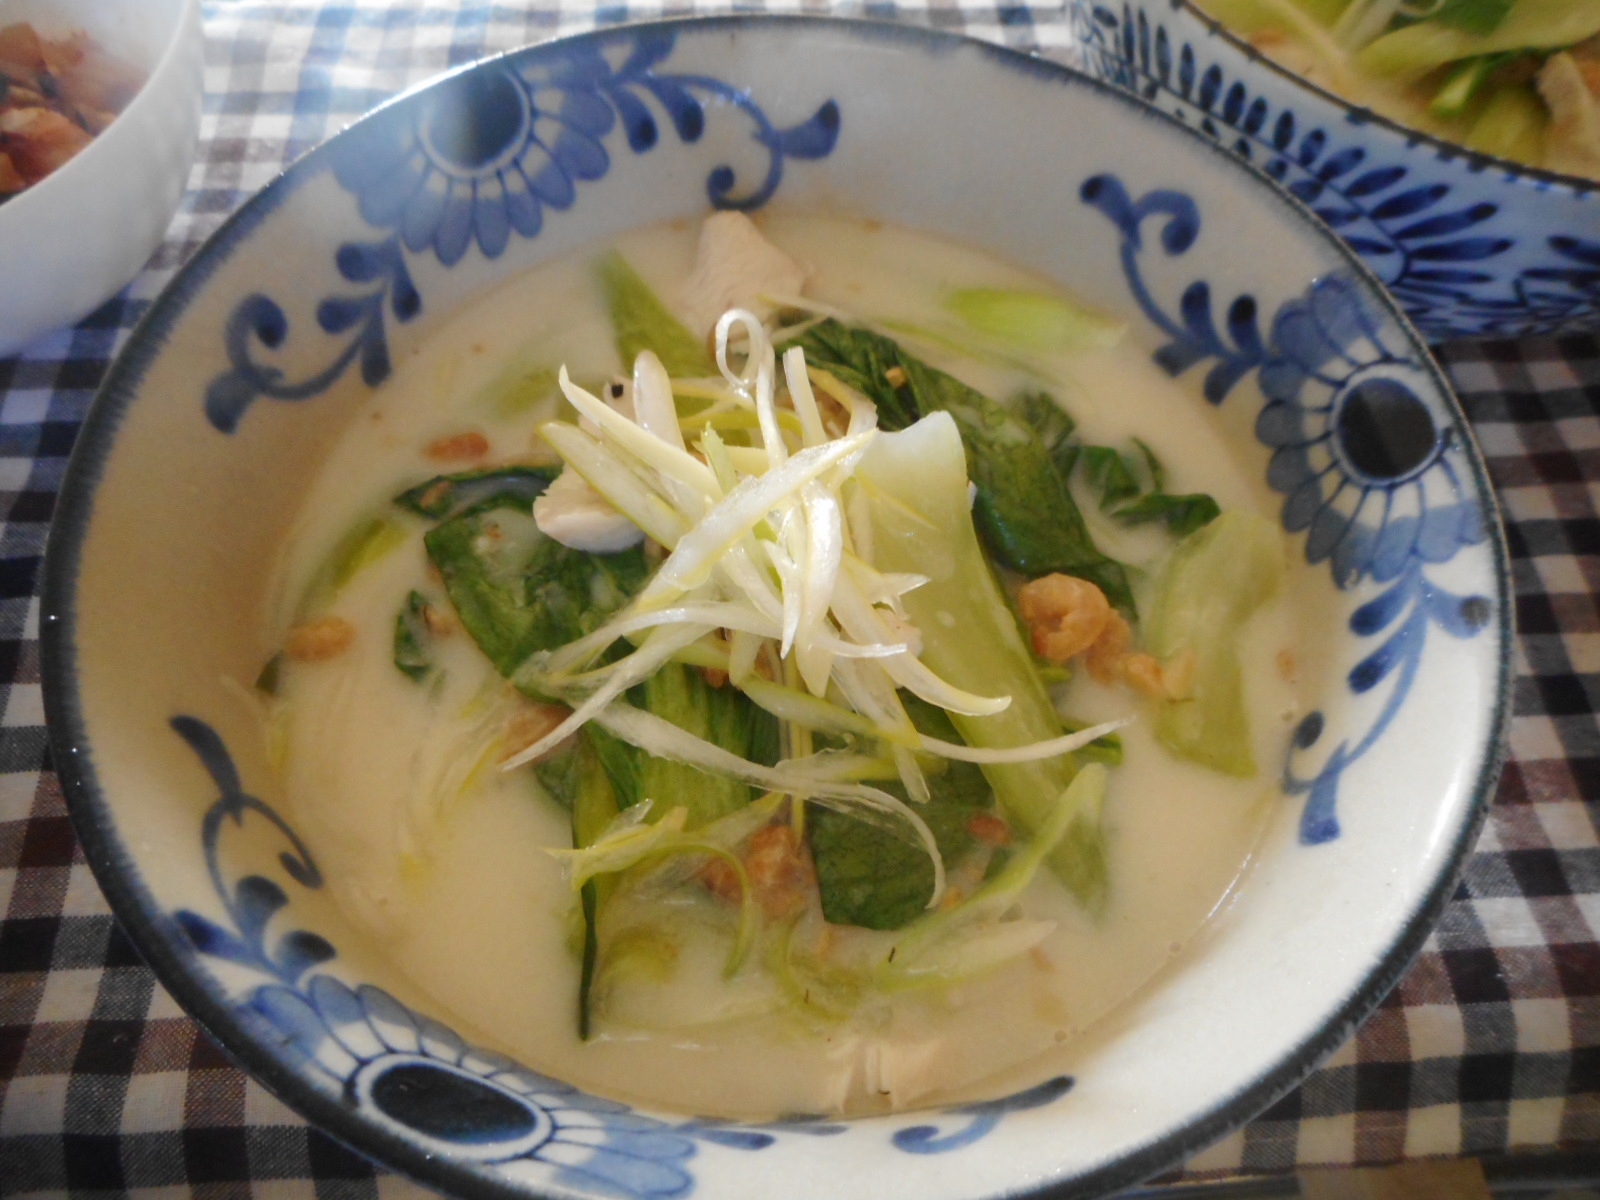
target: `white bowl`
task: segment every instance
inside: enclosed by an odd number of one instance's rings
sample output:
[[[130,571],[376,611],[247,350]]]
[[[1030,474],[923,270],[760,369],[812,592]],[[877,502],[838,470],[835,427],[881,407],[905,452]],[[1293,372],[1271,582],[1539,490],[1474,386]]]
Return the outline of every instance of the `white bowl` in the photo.
[[[1039,60],[943,34],[857,22],[748,17],[620,27],[477,63],[395,101],[309,155],[236,214],[161,296],[112,370],[81,435],[51,535],[42,631],[53,754],[91,864],[122,922],[168,988],[243,1063],[292,1106],[342,1141],[437,1188],[469,1196],[959,1198],[1099,1194],[1155,1173],[1238,1125],[1295,1084],[1391,987],[1452,891],[1495,784],[1506,706],[1511,597],[1493,495],[1462,415],[1425,350],[1368,272],[1301,207],[1212,145],[1121,93]],[[1329,615],[1308,670],[1315,711],[1299,723],[1256,859],[1231,903],[1159,978],[1069,1051],[1061,1071],[1004,1098],[923,1112],[836,1122],[714,1123],[593,1096],[462,1038],[454,1019],[337,910],[312,855],[280,812],[256,711],[239,694],[272,649],[261,615],[276,552],[330,445],[403,355],[462,307],[537,262],[643,224],[705,213],[710,200],[846,210],[954,237],[1051,276],[1116,312],[1284,501],[1283,522],[1305,550],[1296,585]],[[519,191],[514,221],[501,183],[542,178],[545,202]],[[433,205],[450,184],[485,200]],[[454,129],[458,161],[426,135]]]
[[[39,336],[79,320],[130,281],[159,244],[184,193],[197,142],[202,96],[202,35],[199,0],[0,0],[0,24],[29,20],[46,37],[86,30],[104,50],[150,72],[145,85],[114,122],[69,162],[0,209],[0,357],[17,352]]]
[[[1322,89],[1285,69],[1215,22],[1189,0],[1071,0],[1069,14],[1074,30],[1073,65],[1147,100],[1271,175],[1339,232],[1397,298],[1405,312],[1431,342],[1462,338],[1512,338],[1600,329],[1600,295],[1594,266],[1600,259],[1600,183],[1493,158],[1396,123]]]

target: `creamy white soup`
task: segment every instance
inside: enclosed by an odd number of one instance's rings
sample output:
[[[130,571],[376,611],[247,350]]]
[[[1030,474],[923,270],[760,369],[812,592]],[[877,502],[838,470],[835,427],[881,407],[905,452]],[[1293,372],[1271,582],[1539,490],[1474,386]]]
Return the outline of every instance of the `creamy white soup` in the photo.
[[[1265,490],[1234,458],[1207,410],[1159,371],[1121,324],[1027,272],[951,242],[852,218],[775,214],[650,228],[537,268],[471,305],[397,366],[333,449],[285,550],[270,623],[281,652],[264,675],[268,727],[290,811],[342,907],[451,1022],[531,1066],[597,1092],[670,1109],[730,1117],[881,1111],[977,1094],[1057,1071],[1079,1036],[1149,983],[1224,901],[1252,855],[1300,704],[1294,684],[1298,634],[1279,579],[1288,557]],[[1040,507],[1066,494],[1079,517]]]

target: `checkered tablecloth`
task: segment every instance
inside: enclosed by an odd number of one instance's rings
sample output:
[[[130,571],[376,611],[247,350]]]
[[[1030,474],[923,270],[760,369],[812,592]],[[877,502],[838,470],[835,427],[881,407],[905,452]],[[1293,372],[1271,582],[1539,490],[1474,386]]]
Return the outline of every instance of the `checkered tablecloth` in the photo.
[[[448,66],[523,43],[626,19],[713,10],[709,7],[594,4],[588,0],[321,3],[317,0],[213,0],[204,7],[208,40],[203,141],[183,207],[158,255],[130,289],[84,322],[0,363],[0,1038],[0,1196],[331,1197],[421,1193],[318,1134],[230,1063],[162,991],[112,919],[75,842],[46,746],[40,695],[37,586],[44,539],[68,451],[99,380],[130,327],[179,264],[246,198],[295,157],[383,98]],[[1513,560],[1519,633],[1511,761],[1465,883],[1412,971],[1353,1039],[1296,1091],[1242,1131],[1190,1162],[1181,1179],[1290,1171],[1312,1164],[1380,1164],[1423,1156],[1600,1149],[1600,602],[1600,339],[1571,339],[1452,347],[1443,352],[1502,492]],[[1068,41],[1061,10],[937,1],[843,5],[797,0],[799,8],[920,21],[1047,53]]]

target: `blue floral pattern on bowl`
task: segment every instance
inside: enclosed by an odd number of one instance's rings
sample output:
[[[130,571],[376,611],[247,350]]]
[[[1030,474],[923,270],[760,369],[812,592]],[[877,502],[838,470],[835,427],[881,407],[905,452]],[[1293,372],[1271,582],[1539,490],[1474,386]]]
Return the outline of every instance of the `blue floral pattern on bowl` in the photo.
[[[1457,596],[1429,580],[1427,570],[1488,537],[1485,515],[1452,452],[1453,432],[1423,400],[1432,380],[1426,366],[1396,344],[1354,278],[1340,273],[1315,280],[1305,295],[1282,304],[1263,337],[1255,298],[1241,294],[1227,305],[1224,335],[1213,317],[1211,285],[1200,279],[1183,290],[1174,316],[1155,296],[1144,278],[1145,222],[1161,221],[1159,241],[1168,257],[1186,253],[1200,234],[1201,213],[1189,194],[1163,189],[1134,201],[1118,177],[1101,174],[1082,184],[1081,199],[1102,211],[1122,234],[1121,259],[1130,291],[1151,322],[1170,339],[1153,353],[1155,362],[1173,376],[1212,359],[1201,388],[1208,402],[1221,405],[1244,377],[1254,371],[1266,402],[1255,423],[1256,436],[1272,449],[1266,482],[1285,497],[1280,518],[1287,533],[1305,533],[1304,553],[1308,563],[1328,562],[1335,586],[1346,590],[1369,578],[1388,590],[1353,610],[1348,627],[1358,638],[1385,638],[1348,673],[1350,693],[1361,697],[1391,679],[1389,694],[1360,735],[1341,741],[1309,775],[1299,763],[1320,745],[1327,724],[1318,710],[1300,720],[1282,778],[1288,795],[1309,794],[1299,827],[1308,846],[1333,840],[1341,832],[1335,811],[1341,776],[1376,745],[1410,696],[1430,627],[1471,639],[1491,621],[1493,605],[1484,595]]]
[[[816,160],[831,154],[840,130],[839,106],[826,99],[805,122],[778,129],[746,92],[703,74],[671,73],[660,69],[674,47],[671,33],[653,32],[574,42],[557,55],[536,48],[457,73],[419,95],[378,110],[333,148],[332,170],[340,185],[355,197],[363,220],[389,236],[340,245],[335,262],[341,279],[369,290],[325,297],[315,311],[321,332],[343,341],[325,367],[295,382],[258,355],[280,349],[292,332],[282,304],[259,292],[242,299],[229,318],[226,339],[230,369],[212,381],[206,393],[206,415],[216,429],[230,434],[257,398],[300,401],[323,393],[358,362],[363,383],[376,387],[391,371],[386,319],[409,323],[424,310],[407,256],[430,254],[445,268],[454,267],[474,244],[486,259],[499,259],[514,235],[528,240],[540,234],[547,209],[566,210],[575,202],[580,184],[604,178],[613,163],[607,141],[620,124],[630,152],[643,155],[659,144],[661,127],[645,97],[659,106],[684,144],[696,143],[705,131],[707,103],[730,107],[750,122],[752,138],[767,154],[765,175],[743,191],[731,165],[716,165],[706,179],[707,197],[715,208],[751,209],[763,205],[779,188],[787,159]],[[623,61],[613,68],[609,52]]]
[[[1427,339],[1527,336],[1600,327],[1600,186],[1547,176],[1437,143],[1295,83],[1196,13],[1184,0],[1071,0],[1075,65],[1174,114],[1270,176],[1308,206],[1367,261]]]

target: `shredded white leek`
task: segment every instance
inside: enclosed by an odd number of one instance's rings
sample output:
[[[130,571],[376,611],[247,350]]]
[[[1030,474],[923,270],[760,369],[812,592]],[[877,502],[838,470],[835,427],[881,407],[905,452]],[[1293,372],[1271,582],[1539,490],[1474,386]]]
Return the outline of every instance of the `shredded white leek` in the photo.
[[[715,355],[722,382],[672,380],[654,354],[641,354],[633,366],[631,419],[560,374],[561,390],[586,427],[555,423],[541,428],[550,445],[596,492],[669,552],[642,591],[598,630],[522,664],[515,681],[571,704],[572,714],[544,737],[505,762],[508,769],[539,757],[591,720],[642,750],[770,790],[846,809],[910,838],[927,852],[935,868],[934,906],[944,893],[944,865],[928,826],[911,806],[860,780],[897,777],[915,803],[930,797],[919,754],[978,763],[1018,763],[1067,754],[1119,727],[1116,723],[1016,748],[978,749],[922,735],[908,718],[898,688],[955,714],[990,715],[1006,709],[1010,696],[980,696],[952,685],[919,661],[923,633],[906,619],[900,597],[928,581],[919,575],[881,573],[872,566],[870,511],[852,473],[877,435],[877,409],[869,399],[824,371],[809,368],[799,347],[785,352],[781,377],[768,333],[754,313],[733,309],[717,323]],[[780,719],[787,756],[772,768],[753,763],[621,701],[623,693],[671,660],[724,665],[731,682]],[[861,752],[811,754],[813,730],[862,740]],[[849,413],[847,431],[831,436],[816,391],[822,391]],[[679,416],[677,394],[710,400],[694,417]],[[618,661],[593,667],[621,638],[638,642]],[[746,429],[758,445],[729,445],[716,429]],[[607,847],[632,853],[626,839]]]
[[[1130,723],[1133,718],[1125,718],[1090,727],[1061,737],[1012,748],[976,748],[919,735],[919,745],[927,752],[954,760],[983,764],[1020,763],[1055,757],[1076,751],[1103,737],[1115,732]]]

